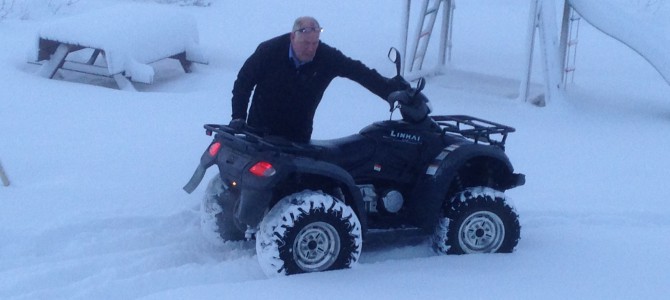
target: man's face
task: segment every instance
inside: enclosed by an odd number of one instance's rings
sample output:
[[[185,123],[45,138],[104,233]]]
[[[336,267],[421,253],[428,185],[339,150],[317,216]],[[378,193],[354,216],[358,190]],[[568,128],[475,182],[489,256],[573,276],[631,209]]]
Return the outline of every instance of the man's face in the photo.
[[[305,26],[301,27],[302,30],[295,31],[291,33],[291,42],[293,49],[295,55],[299,61],[303,62],[307,62],[312,61],[314,57],[319,44],[319,41],[321,29],[315,23],[310,23]]]

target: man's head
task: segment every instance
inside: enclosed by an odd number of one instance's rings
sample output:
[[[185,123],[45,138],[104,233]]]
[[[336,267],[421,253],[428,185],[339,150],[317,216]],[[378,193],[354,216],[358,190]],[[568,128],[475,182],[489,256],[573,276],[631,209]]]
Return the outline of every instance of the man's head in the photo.
[[[316,19],[308,16],[303,17],[300,17],[295,20],[292,31],[290,35],[291,39],[291,46],[297,59],[301,62],[308,62],[314,59],[319,43],[320,33],[322,29]]]

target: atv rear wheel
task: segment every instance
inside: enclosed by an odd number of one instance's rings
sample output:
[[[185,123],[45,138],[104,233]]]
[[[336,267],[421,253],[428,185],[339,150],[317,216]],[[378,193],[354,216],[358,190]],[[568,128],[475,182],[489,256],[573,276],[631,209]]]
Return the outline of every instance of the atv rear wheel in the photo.
[[[443,217],[441,217],[436,228],[433,240],[434,249],[439,253],[448,254],[493,253],[509,253],[513,251],[520,237],[520,227],[517,214],[514,209],[507,201],[503,193],[487,187],[474,187],[465,190],[455,195],[446,206]]]
[[[237,197],[228,189],[224,185],[218,173],[214,178],[211,179],[208,185],[203,199],[201,205],[201,229],[205,237],[215,245],[219,245],[226,241],[239,241],[244,239],[245,235],[244,231],[240,230],[236,224],[233,215]]]
[[[348,268],[357,262],[361,253],[362,243],[361,225],[353,210],[341,201],[328,194],[308,190],[285,197],[274,206],[264,218],[256,235],[256,248],[259,262],[265,273],[269,276],[274,276],[280,274],[286,275]]]

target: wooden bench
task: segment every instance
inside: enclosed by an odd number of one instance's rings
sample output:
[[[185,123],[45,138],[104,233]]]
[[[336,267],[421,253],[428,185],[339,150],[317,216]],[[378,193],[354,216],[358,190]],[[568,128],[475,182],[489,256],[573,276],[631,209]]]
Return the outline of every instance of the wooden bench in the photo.
[[[42,64],[39,74],[47,78],[53,78],[57,71],[61,69],[113,78],[121,90],[136,90],[131,82],[153,83],[154,70],[150,63],[169,58],[178,60],[186,73],[191,72],[192,63],[207,63],[198,46],[198,33],[195,19],[176,10],[154,5],[128,5],[66,18],[49,23],[40,30],[36,47],[34,62]],[[87,53],[88,58],[83,60],[69,59],[68,56],[75,52]]]

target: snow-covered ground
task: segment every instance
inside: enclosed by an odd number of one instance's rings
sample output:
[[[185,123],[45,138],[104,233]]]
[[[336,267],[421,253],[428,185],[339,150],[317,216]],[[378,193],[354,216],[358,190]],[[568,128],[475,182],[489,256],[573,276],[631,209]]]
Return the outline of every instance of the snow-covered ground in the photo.
[[[138,93],[119,91],[111,79],[61,72],[54,81],[37,76],[38,66],[26,63],[40,27],[55,19],[133,0],[79,1],[55,14],[39,10],[0,21],[0,160],[11,181],[10,187],[0,187],[0,299],[287,299],[359,299],[377,297],[381,299],[463,298],[550,299],[647,299],[668,297],[670,272],[670,187],[668,180],[670,141],[664,138],[670,127],[670,87],[654,68],[632,50],[581,21],[575,80],[567,87],[565,98],[540,108],[504,96],[444,88],[444,77],[428,78],[426,91],[437,114],[469,114],[514,126],[518,130],[509,137],[507,151],[517,171],[527,174],[527,185],[508,191],[521,217],[522,237],[515,253],[502,255],[436,256],[425,241],[395,241],[363,245],[362,261],[355,269],[267,279],[256,261],[253,243],[235,243],[211,246],[199,232],[198,207],[204,184],[190,196],[180,189],[190,176],[210,138],[203,134],[202,124],[229,121],[232,83],[242,63],[261,41],[288,31],[297,15],[315,15],[325,29],[321,39],[391,77],[395,68],[385,58],[389,46],[398,45],[403,1],[214,1],[211,7],[178,7],[197,18],[201,46],[208,55],[210,65],[197,65],[192,74],[184,74],[176,61],[157,62],[153,85],[137,84]],[[460,69],[513,78],[521,75],[529,0],[459,0],[455,15],[453,64]],[[316,115],[314,138],[323,139],[347,135],[372,122],[388,118],[386,103],[352,82],[342,79],[332,82]],[[670,4],[662,1],[616,0],[630,11],[654,16],[670,10]],[[654,26],[668,29],[668,18],[657,17]],[[643,35],[650,28],[642,25],[626,27]],[[538,83],[541,70],[532,71]]]

